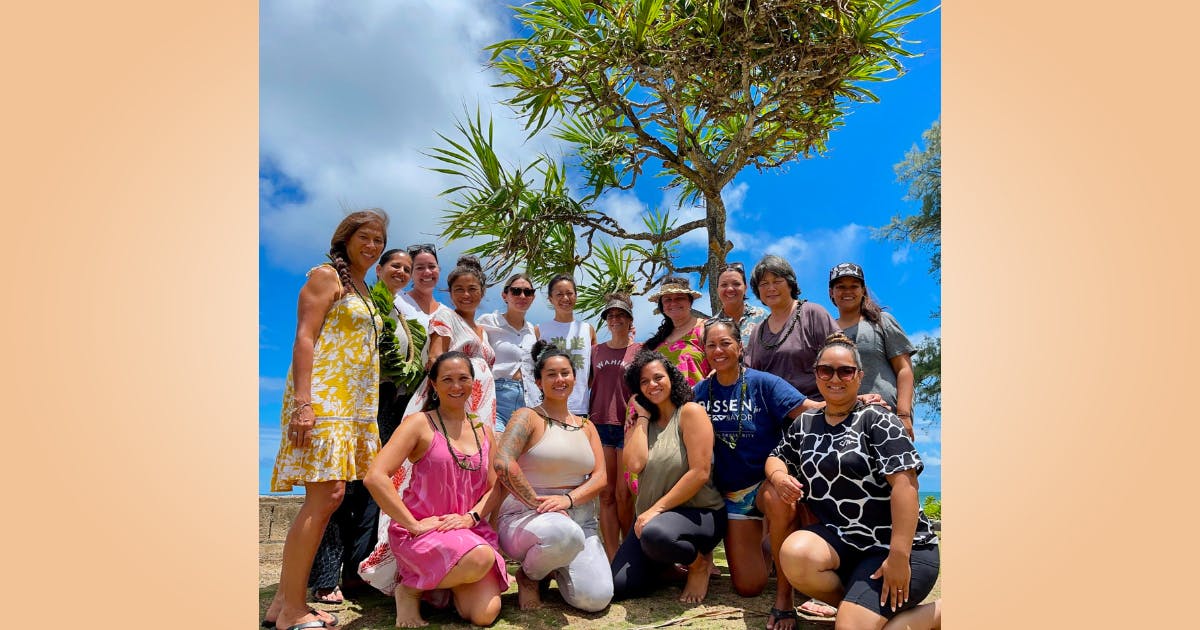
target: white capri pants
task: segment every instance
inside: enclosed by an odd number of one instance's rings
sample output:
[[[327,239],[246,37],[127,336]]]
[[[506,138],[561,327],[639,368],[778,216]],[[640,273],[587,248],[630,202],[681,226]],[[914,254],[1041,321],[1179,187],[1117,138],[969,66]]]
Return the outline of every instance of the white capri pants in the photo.
[[[522,569],[529,578],[538,581],[552,574],[565,601],[575,608],[589,612],[597,612],[607,607],[613,596],[613,583],[611,567],[598,535],[597,500],[581,504],[568,511],[571,517],[556,512],[539,514],[510,494],[501,505],[497,526],[500,547],[510,558],[521,563]],[[537,495],[565,494],[571,489],[534,489]]]

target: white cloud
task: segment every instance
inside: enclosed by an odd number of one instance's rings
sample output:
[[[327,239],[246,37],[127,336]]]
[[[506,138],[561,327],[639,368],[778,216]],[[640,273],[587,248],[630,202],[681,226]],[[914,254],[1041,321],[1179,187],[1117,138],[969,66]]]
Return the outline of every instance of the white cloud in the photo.
[[[448,0],[413,2],[302,3],[267,0],[260,5],[260,150],[262,158],[299,183],[308,198],[299,204],[265,205],[261,210],[261,239],[269,263],[299,273],[325,251],[331,231],[348,208],[379,206],[390,212],[393,245],[433,239],[448,201],[437,196],[455,180],[427,169],[436,163],[422,153],[441,143],[436,132],[454,137],[455,118],[479,105],[485,121],[489,111],[495,112],[495,148],[502,159],[528,164],[538,152],[551,149],[546,143],[524,143],[525,133],[510,111],[496,104],[504,94],[489,86],[499,81],[496,73],[483,67],[487,57],[481,48],[508,35],[504,5],[483,0]]]
[[[908,335],[909,339],[913,346],[919,346],[925,339],[941,337],[941,326],[932,330],[925,330],[913,332]]]
[[[741,212],[749,186],[747,182],[741,182],[736,184],[732,183],[726,186],[722,192],[722,196],[727,212],[731,214]]]
[[[891,255],[891,260],[893,265],[900,265],[908,261],[910,248],[908,244],[893,251]]]

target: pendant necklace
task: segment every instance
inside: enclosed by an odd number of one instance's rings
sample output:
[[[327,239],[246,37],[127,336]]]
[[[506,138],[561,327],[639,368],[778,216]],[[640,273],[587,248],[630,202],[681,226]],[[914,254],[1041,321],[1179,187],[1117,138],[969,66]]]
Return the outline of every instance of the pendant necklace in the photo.
[[[482,465],[482,449],[478,434],[474,426],[469,424],[469,419],[463,419],[470,425],[477,447],[477,453],[474,455],[460,455],[452,445],[442,417],[439,410],[435,410],[449,453],[459,468],[468,471],[478,471]],[[470,461],[479,456],[478,463]]]
[[[536,408],[532,410],[544,419],[560,426],[565,430],[570,431],[578,431],[582,429],[583,424],[577,426],[569,424],[564,421],[553,418],[544,407],[544,405],[540,405]],[[583,422],[587,422],[585,418]]]
[[[745,368],[739,365],[739,375],[738,382],[734,384],[738,389],[737,411],[732,414],[737,425],[736,434],[730,435],[714,431],[714,436],[731,449],[735,450],[738,442],[744,434],[743,429],[743,423],[751,415],[744,410],[745,397],[747,392],[747,384],[744,376]],[[711,408],[713,391],[719,383],[715,375],[708,391],[708,407]]]

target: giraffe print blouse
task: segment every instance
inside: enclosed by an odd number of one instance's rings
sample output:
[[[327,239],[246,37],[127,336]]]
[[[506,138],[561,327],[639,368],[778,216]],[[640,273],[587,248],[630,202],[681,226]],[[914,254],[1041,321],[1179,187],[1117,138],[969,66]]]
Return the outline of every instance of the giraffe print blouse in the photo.
[[[890,502],[891,488],[886,479],[887,475],[911,469],[919,474],[924,467],[912,441],[908,438],[898,417],[876,406],[859,404],[850,417],[835,426],[827,424],[823,410],[806,411],[790,426],[771,455],[784,461],[790,474],[803,484],[805,501],[824,526],[831,528],[847,544],[863,552],[890,548],[892,523]],[[926,516],[920,512],[912,545],[935,544],[938,540]]]

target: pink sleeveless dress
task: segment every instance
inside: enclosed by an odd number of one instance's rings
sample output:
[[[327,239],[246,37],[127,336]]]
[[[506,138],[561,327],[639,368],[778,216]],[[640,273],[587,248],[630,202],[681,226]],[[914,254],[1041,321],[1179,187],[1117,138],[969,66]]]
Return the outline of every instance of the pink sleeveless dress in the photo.
[[[446,439],[432,420],[427,417],[433,430],[433,440],[423,457],[412,465],[411,481],[403,493],[403,500],[415,519],[444,514],[467,514],[487,489],[489,443],[480,428],[481,451],[468,459],[467,464],[480,466],[476,471],[463,470],[450,455]],[[485,519],[471,528],[446,531],[431,531],[415,537],[393,520],[389,526],[388,537],[400,584],[415,589],[428,591],[434,589],[467,552],[479,545],[490,545],[495,557],[494,574],[502,585],[502,591],[509,587],[509,578],[504,561],[498,550],[498,536]]]

